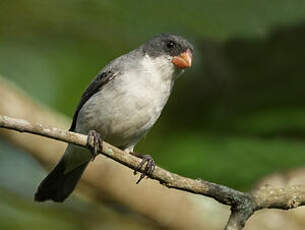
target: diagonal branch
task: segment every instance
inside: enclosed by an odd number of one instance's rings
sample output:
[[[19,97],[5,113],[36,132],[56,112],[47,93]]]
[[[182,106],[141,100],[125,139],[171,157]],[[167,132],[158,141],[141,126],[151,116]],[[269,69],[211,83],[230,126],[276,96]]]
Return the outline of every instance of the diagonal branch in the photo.
[[[181,176],[158,167],[156,167],[151,177],[167,187],[211,197],[223,204],[231,207],[231,215],[225,229],[228,230],[237,230],[242,229],[250,216],[257,210],[266,208],[289,209],[298,207],[305,204],[305,185],[298,185],[285,188],[276,188],[269,186],[264,186],[251,193],[244,193],[225,186],[198,179],[195,180]],[[38,124],[32,124],[24,120],[12,118],[0,115],[0,127],[15,130],[21,132],[26,132],[70,143],[84,147],[87,147],[87,136],[82,134],[66,131],[62,129],[52,127],[48,127]],[[100,153],[134,170],[140,162],[139,159],[105,142],[104,142]]]

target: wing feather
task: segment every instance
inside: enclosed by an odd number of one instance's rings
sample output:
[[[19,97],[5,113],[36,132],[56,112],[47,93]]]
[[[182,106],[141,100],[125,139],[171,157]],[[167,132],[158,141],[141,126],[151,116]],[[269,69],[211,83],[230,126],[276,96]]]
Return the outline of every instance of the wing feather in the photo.
[[[115,75],[114,74],[112,71],[105,71],[107,72],[102,72],[96,76],[94,80],[91,83],[86,89],[84,93],[82,94],[81,99],[74,114],[72,123],[70,128],[69,131],[75,131],[76,125],[77,120],[79,112],[85,103],[96,93],[101,89],[103,85],[107,84],[110,80],[112,80]]]

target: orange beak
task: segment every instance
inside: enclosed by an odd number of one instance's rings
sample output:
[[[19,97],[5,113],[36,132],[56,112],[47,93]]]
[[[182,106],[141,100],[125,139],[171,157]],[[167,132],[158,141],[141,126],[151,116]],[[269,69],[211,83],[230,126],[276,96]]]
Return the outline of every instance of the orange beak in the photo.
[[[187,51],[182,53],[178,56],[174,56],[172,60],[173,65],[174,64],[178,67],[183,69],[186,68],[191,67],[192,63],[192,53],[189,48],[188,50],[187,48]]]

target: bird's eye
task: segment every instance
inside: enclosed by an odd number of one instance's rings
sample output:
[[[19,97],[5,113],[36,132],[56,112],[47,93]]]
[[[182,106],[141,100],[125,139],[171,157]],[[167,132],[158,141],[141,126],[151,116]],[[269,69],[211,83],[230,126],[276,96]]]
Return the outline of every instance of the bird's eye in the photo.
[[[166,48],[173,49],[171,48],[175,47],[176,43],[172,41],[168,41],[170,42],[167,42],[166,46],[168,47]]]

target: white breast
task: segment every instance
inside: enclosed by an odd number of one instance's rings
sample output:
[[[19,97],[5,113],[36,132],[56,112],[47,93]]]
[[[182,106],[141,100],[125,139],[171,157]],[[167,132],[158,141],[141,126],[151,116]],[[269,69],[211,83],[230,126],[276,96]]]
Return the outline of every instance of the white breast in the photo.
[[[80,111],[76,129],[79,132],[87,133],[90,129],[94,129],[101,133],[102,137],[107,141],[119,147],[132,150],[135,145],[149,130],[160,116],[161,112],[167,101],[173,85],[175,76],[178,74],[175,68],[166,57],[152,59],[146,56],[141,63],[137,63],[133,66],[128,66],[128,72],[118,73],[116,77],[104,86],[101,91],[95,94],[92,98],[88,100]]]

